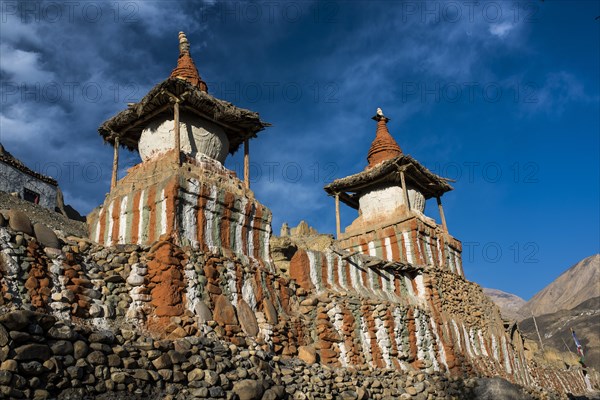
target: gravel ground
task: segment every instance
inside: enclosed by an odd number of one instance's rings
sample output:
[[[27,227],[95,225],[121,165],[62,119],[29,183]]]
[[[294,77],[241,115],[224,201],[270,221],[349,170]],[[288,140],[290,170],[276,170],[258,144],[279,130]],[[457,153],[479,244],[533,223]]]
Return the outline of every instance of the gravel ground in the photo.
[[[0,210],[6,215],[8,210],[14,208],[27,214],[33,223],[40,222],[53,229],[63,231],[66,237],[70,235],[81,237],[87,237],[87,225],[83,222],[69,219],[59,213],[13,196],[4,192],[0,192]]]

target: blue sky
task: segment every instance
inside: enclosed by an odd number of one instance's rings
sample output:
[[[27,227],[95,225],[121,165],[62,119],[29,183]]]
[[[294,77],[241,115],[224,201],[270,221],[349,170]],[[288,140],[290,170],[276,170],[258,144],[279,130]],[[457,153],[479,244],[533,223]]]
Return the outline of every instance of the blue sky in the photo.
[[[363,170],[376,125],[370,118],[380,106],[391,119],[388,127],[402,148],[436,173],[455,179],[454,190],[442,198],[451,234],[463,241],[463,261],[467,278],[486,286],[512,292],[527,299],[580,259],[599,252],[600,110],[600,20],[600,1],[549,1],[495,2],[348,1],[206,2],[136,1],[30,2],[4,1],[0,2],[0,70],[1,86],[0,139],[6,148],[36,170],[57,177],[67,201],[85,214],[101,203],[109,187],[112,149],[104,145],[96,130],[102,122],[136,100],[169,75],[177,62],[177,31],[186,31],[197,66],[213,95],[255,111],[273,125],[251,143],[253,186],[257,198],[273,210],[275,233],[284,221],[294,226],[303,219],[323,233],[335,231],[334,203],[322,189],[324,183]],[[139,161],[137,154],[121,151],[122,171]],[[356,216],[354,209],[342,209],[342,224],[349,225]],[[225,164],[239,173],[242,159],[238,153]],[[438,219],[435,203],[428,205],[425,212]]]

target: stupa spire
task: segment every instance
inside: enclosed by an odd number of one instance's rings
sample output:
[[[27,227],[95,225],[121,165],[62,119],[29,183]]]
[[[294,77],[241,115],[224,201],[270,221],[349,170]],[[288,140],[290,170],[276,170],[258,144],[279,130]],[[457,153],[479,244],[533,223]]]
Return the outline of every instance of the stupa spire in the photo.
[[[176,78],[183,79],[198,87],[201,91],[208,92],[208,88],[206,84],[200,76],[190,53],[190,47],[189,42],[184,32],[179,32],[179,52],[180,52],[177,63],[177,67],[173,70],[170,76],[172,78]]]
[[[384,161],[398,156],[402,154],[402,151],[400,147],[388,131],[387,124],[389,120],[382,112],[381,108],[378,108],[376,115],[371,118],[377,122],[376,136],[372,143],[367,156],[368,165],[366,169],[371,168]]]

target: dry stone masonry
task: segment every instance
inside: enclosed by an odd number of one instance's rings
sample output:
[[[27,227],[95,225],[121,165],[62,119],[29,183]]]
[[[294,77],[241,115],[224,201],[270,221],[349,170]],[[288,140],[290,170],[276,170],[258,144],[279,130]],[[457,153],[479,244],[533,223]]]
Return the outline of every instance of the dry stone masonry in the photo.
[[[497,308],[485,297],[480,287],[464,278],[461,261],[461,243],[448,233],[440,198],[453,188],[402,151],[387,129],[388,118],[378,109],[376,137],[367,158],[369,164],[363,172],[333,182],[324,189],[337,200],[359,210],[359,216],[342,233],[338,214],[338,236],[320,235],[305,223],[295,228],[284,227],[281,239],[272,235],[270,211],[253,197],[246,167],[243,181],[221,164],[227,155],[243,145],[247,168],[249,140],[267,126],[256,114],[211,97],[190,56],[188,39],[181,32],[179,61],[170,78],[156,86],[140,101],[104,123],[98,131],[115,149],[113,183],[104,203],[87,216],[88,238],[32,223],[27,215],[14,209],[0,215],[0,397],[43,399],[123,398],[272,400],[277,399],[486,399],[488,387],[500,387],[516,399],[555,399],[586,391],[580,369],[545,366],[527,358],[517,326],[502,320]],[[144,160],[117,181],[119,146],[141,151]],[[436,198],[443,224],[424,215],[426,199]]]

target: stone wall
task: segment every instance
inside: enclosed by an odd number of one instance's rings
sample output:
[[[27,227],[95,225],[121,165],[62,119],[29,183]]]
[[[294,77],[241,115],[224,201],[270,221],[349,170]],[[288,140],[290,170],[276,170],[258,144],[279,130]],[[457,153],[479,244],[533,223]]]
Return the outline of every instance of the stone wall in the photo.
[[[28,189],[40,195],[38,204],[49,209],[54,210],[57,205],[57,186],[43,181],[20,170],[4,162],[0,162],[0,190],[9,193],[17,192],[22,199],[24,196],[24,189]]]
[[[353,231],[342,235],[338,243],[340,248],[352,252],[357,252],[390,261],[397,261],[414,265],[426,266],[434,266],[438,268],[448,270],[459,275],[463,275],[461,252],[463,247],[460,242],[444,231],[431,220],[426,217],[411,216],[393,223],[389,222],[371,226],[367,229],[359,232]]]
[[[0,295],[3,313],[20,308],[41,314],[24,314],[28,322],[18,327],[2,323],[7,333],[0,354],[6,373],[0,373],[0,390],[17,398],[19,391],[31,396],[40,389],[38,398],[72,388],[94,394],[104,391],[137,391],[142,395],[154,387],[177,396],[224,398],[234,391],[238,380],[260,381],[264,391],[283,384],[284,392],[278,397],[309,398],[382,398],[386,397],[423,398],[468,398],[468,388],[451,377],[498,376],[534,388],[542,387],[560,392],[583,392],[577,370],[564,371],[543,368],[524,360],[518,331],[504,326],[496,308],[486,302],[478,286],[453,273],[435,270],[412,271],[398,284],[413,288],[413,295],[387,297],[377,288],[306,287],[306,278],[296,280],[231,254],[178,246],[169,236],[161,236],[152,246],[129,244],[107,248],[83,238],[63,238],[61,248],[47,248],[28,235],[0,226]],[[227,341],[226,352],[209,353],[207,338]],[[33,356],[17,356],[31,345],[40,345]],[[49,333],[56,324],[62,337]],[[212,357],[214,368],[201,364]],[[295,364],[299,358],[314,366]],[[308,254],[297,259],[311,262]],[[75,353],[78,345],[88,351]],[[183,338],[189,344],[177,345]]]
[[[526,359],[523,340],[515,326],[506,326],[497,309],[477,285],[452,272],[431,268],[400,271],[365,265],[357,255],[344,259],[332,251],[324,252],[298,249],[290,263],[290,276],[306,291],[317,296],[301,302],[300,313],[309,316],[311,345],[319,355],[322,363],[335,366],[367,365],[375,369],[385,368],[406,371],[416,369],[430,373],[439,372],[457,375],[498,376],[522,386],[551,388],[559,393],[568,390],[584,391],[583,380],[577,371],[558,371],[552,368],[533,367]],[[572,386],[565,386],[565,379],[572,381]]]
[[[129,325],[109,330],[102,330],[83,324],[65,323],[48,314],[20,310],[0,315],[0,396],[13,399],[28,398],[38,399],[59,398],[118,398],[183,399],[197,398],[258,400],[290,399],[361,399],[402,398],[468,399],[473,397],[474,379],[466,382],[441,375],[428,375],[414,371],[403,373],[388,371],[359,371],[351,369],[332,370],[317,364],[307,365],[296,360],[284,360],[267,352],[241,347],[210,337],[190,337],[173,340],[158,340],[140,333],[135,326]]]
[[[216,163],[208,161],[204,164],[191,160],[179,168],[173,169],[168,157],[158,160],[145,162],[135,167],[119,183],[107,198],[104,205],[94,210],[88,217],[90,238],[95,242],[109,246],[120,244],[151,245],[163,234],[175,237],[177,243],[194,247],[206,251],[216,251],[220,249],[234,253],[246,260],[252,259],[266,265],[270,265],[269,242],[271,231],[271,212],[254,199],[252,192],[246,190],[234,174]]]

